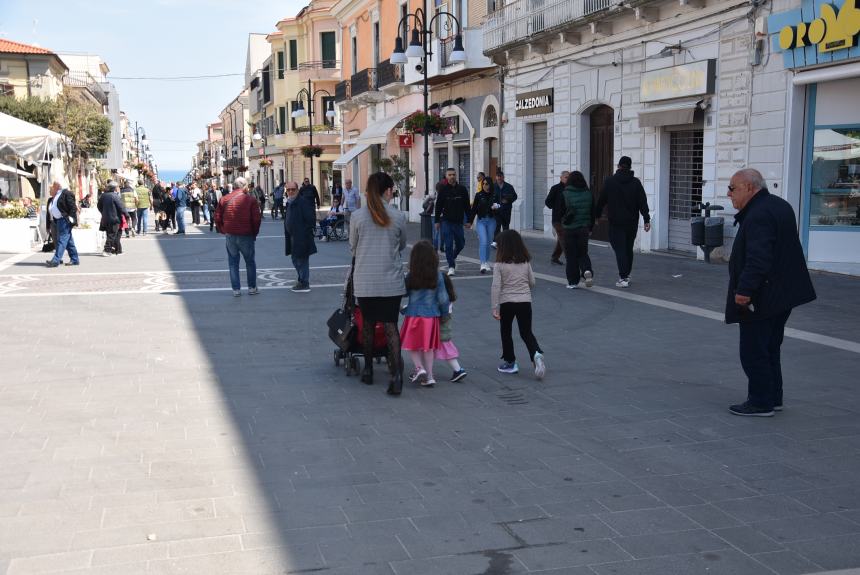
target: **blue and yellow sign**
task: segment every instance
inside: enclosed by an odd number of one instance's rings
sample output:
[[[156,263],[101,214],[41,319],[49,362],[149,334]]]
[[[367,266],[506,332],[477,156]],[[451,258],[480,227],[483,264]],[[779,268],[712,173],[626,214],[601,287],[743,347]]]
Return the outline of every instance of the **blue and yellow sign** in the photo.
[[[797,68],[860,56],[858,37],[860,33],[860,0],[844,0],[840,8],[828,1],[804,0],[801,9],[774,15],[769,18],[769,30],[776,32],[773,36],[773,49],[784,52],[786,68]]]

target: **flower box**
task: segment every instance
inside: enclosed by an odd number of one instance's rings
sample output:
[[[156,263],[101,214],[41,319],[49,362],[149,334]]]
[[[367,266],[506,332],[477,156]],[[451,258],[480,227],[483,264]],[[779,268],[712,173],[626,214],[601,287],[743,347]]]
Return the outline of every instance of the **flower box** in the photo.
[[[21,218],[7,219],[0,219],[0,253],[30,253],[32,250],[32,243],[35,237],[33,229],[30,227],[37,221],[26,218]]]
[[[404,119],[403,124],[404,131],[415,134],[452,134],[452,129],[451,122],[448,118],[444,118],[438,114],[432,113],[425,114],[418,111]]]
[[[104,238],[104,233],[99,231],[97,227],[83,228],[77,227],[72,229],[72,236],[74,240],[77,251],[83,254],[96,254],[101,252]]]
[[[313,146],[307,145],[301,147],[301,154],[305,157],[310,158],[315,157],[319,157],[322,155],[323,151],[322,147],[318,146]]]

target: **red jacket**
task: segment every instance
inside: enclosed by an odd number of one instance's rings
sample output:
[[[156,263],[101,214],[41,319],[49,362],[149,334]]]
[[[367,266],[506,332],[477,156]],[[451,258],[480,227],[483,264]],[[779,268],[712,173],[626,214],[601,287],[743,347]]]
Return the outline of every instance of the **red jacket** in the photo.
[[[242,191],[235,191],[221,198],[215,212],[215,223],[218,233],[234,235],[248,235],[257,236],[261,225],[261,213],[258,201],[251,195]]]

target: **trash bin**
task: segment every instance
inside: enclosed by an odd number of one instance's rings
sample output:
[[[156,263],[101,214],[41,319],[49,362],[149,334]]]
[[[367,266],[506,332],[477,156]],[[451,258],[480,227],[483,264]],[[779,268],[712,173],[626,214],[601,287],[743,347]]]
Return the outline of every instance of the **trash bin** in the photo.
[[[708,247],[718,247],[723,245],[723,237],[724,217],[706,217],[704,223],[704,245]]]
[[[431,214],[422,213],[420,216],[420,225],[421,239],[431,241],[432,243],[433,237],[433,217]]]
[[[691,219],[691,244],[697,246],[705,246],[705,217],[699,216],[693,216]]]

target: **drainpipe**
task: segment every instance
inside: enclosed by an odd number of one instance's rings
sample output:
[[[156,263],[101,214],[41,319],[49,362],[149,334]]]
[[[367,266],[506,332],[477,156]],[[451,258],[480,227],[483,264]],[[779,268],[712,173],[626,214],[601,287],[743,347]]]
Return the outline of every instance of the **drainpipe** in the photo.
[[[499,161],[498,166],[504,166],[504,136],[504,127],[507,122],[502,120],[505,118],[505,83],[504,85],[506,67],[500,65],[499,70],[500,93],[499,91],[499,108],[500,108],[498,116],[499,120]],[[489,177],[495,177],[495,174],[491,175],[488,174]]]
[[[28,98],[32,97],[31,89],[30,68],[29,58],[25,58],[26,75],[27,89],[27,94]]]

